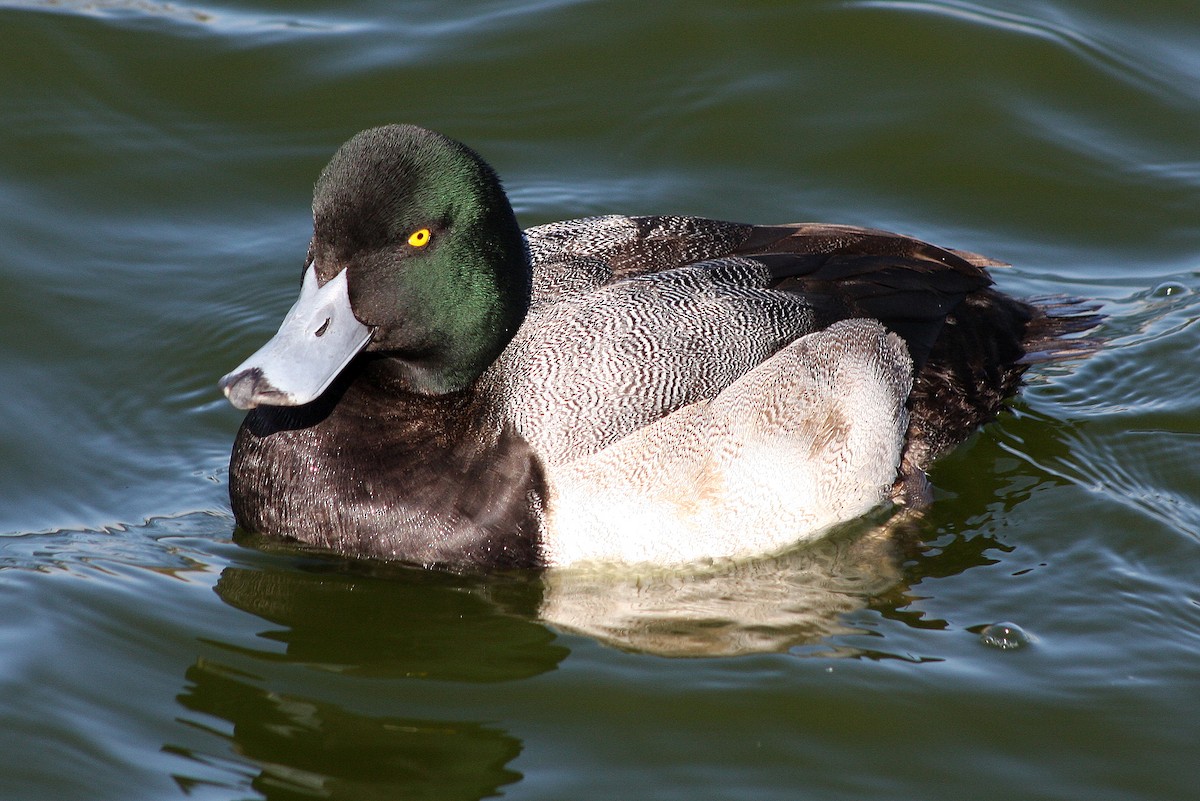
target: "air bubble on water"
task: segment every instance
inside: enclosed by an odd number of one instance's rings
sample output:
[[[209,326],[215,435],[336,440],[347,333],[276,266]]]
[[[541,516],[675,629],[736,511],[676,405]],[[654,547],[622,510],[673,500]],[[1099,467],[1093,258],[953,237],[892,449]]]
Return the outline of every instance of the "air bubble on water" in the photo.
[[[979,633],[980,641],[985,645],[1003,650],[1014,650],[1026,647],[1030,644],[1031,638],[1018,625],[1008,622],[999,622],[984,627]]]
[[[1154,297],[1161,298],[1174,297],[1188,293],[1188,288],[1184,285],[1180,283],[1172,281],[1168,281],[1159,284],[1153,289],[1152,294]]]

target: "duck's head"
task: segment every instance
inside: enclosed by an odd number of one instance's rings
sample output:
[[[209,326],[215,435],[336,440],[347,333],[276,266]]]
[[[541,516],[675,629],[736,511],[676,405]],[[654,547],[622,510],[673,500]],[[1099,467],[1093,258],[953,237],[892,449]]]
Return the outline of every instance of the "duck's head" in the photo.
[[[360,353],[373,354],[402,389],[425,394],[442,394],[466,388],[496,358],[520,325],[529,305],[530,273],[521,231],[495,173],[476,153],[454,140],[416,126],[394,125],[363,131],[341,146],[314,185],[314,226],[299,299],[286,316],[276,336],[219,382],[233,406],[247,410],[260,405],[295,406],[315,400]]]

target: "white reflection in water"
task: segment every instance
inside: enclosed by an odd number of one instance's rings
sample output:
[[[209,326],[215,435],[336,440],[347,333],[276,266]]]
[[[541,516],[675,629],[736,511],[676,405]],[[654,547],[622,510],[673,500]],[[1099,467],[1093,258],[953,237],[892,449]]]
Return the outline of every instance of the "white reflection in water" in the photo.
[[[867,606],[871,599],[895,590],[902,584],[904,555],[914,544],[913,520],[899,516],[887,524],[863,532],[862,526],[838,532],[826,539],[771,558],[698,566],[688,571],[648,567],[595,566],[549,570],[543,579],[545,589],[540,615],[544,621],[560,629],[589,636],[614,647],[666,656],[721,656],[780,651],[819,642],[831,636],[857,632],[845,622],[846,614]]]

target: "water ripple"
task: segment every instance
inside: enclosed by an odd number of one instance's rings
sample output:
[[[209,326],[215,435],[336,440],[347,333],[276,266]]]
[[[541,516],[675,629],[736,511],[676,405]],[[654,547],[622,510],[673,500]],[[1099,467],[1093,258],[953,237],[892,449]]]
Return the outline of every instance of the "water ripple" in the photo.
[[[1039,12],[1054,14],[1054,19],[998,9],[955,0],[928,1],[924,0],[860,0],[846,4],[850,7],[939,15],[967,23],[1044,41],[1068,52],[1111,76],[1137,89],[1163,95],[1195,97],[1192,81],[1180,81],[1180,74],[1165,75],[1160,63],[1146,64],[1147,57],[1158,51],[1141,48],[1131,54],[1113,37],[1102,34],[1103,26],[1085,22],[1079,14],[1070,14],[1064,9],[1039,7]]]
[[[121,24],[135,24],[149,20],[163,20],[187,28],[217,31],[226,34],[237,34],[285,31],[298,34],[348,31],[363,27],[352,23],[331,20],[328,16],[317,18],[263,16],[241,11],[146,0],[24,0],[16,0],[2,4],[6,6],[74,16],[94,18]]]
[[[183,578],[186,573],[207,571],[211,557],[197,548],[197,543],[210,541],[215,530],[233,531],[232,518],[229,514],[209,513],[195,513],[150,519],[139,525],[118,524],[94,529],[59,530],[13,535],[0,535],[0,570],[24,570],[40,572],[64,572],[82,576],[98,573],[110,575],[115,566],[142,568]]]

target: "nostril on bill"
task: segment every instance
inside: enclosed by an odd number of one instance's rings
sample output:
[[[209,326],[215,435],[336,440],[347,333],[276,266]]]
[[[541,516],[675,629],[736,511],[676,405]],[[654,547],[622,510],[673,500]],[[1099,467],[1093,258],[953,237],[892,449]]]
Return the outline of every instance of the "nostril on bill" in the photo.
[[[322,337],[327,330],[329,326],[330,322],[330,318],[326,318],[322,324],[318,327],[314,333],[315,337]]]

